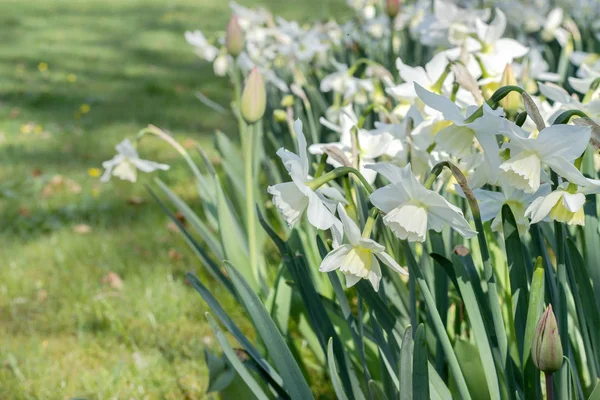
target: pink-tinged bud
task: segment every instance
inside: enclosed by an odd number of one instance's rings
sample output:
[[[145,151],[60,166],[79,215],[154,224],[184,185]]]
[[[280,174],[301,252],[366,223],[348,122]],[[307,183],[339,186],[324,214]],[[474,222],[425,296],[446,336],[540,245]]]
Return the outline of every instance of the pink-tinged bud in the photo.
[[[385,10],[388,16],[392,18],[394,18],[399,14],[401,5],[401,0],[386,0],[385,5]]]
[[[531,352],[531,356],[534,363],[538,369],[546,373],[551,373],[557,371],[561,368],[563,360],[563,351],[556,319],[550,304],[543,314],[538,324],[534,335]]]
[[[263,79],[257,67],[254,67],[248,75],[241,99],[241,113],[246,122],[250,124],[257,122],[263,117],[266,107],[266,93]]]
[[[226,47],[229,54],[235,57],[239,55],[243,51],[245,42],[244,34],[239,24],[237,15],[232,15],[232,16],[227,25],[225,42],[226,40]]]

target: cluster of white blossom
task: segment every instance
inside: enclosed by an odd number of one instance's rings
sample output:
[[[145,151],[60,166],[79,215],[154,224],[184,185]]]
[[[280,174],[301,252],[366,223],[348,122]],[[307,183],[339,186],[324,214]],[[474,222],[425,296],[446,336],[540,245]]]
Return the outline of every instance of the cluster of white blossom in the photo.
[[[277,153],[292,180],[268,187],[275,206],[289,225],[294,226],[306,213],[308,222],[319,230],[330,230],[335,248],[322,262],[321,272],[339,268],[346,276],[348,286],[367,278],[377,290],[381,276],[379,261],[400,273],[406,273],[371,237],[371,228],[367,223],[362,231],[342,206],[352,200],[320,176],[311,176],[311,155],[328,155],[327,162],[334,168],[353,167],[367,185],[376,185],[369,198],[391,232],[403,241],[424,242],[430,229],[439,232],[447,226],[468,239],[477,234],[459,207],[448,201],[462,194],[451,179],[430,179],[432,166],[447,160],[460,168],[479,203],[482,221],[491,221],[492,230],[502,229],[501,208],[508,204],[523,235],[531,224],[546,220],[583,225],[586,195],[600,192],[600,181],[587,178],[580,172],[581,158],[600,127],[600,55],[584,51],[580,29],[585,26],[589,40],[598,40],[600,4],[597,0],[560,0],[511,1],[496,2],[495,7],[481,9],[445,0],[417,1],[402,7],[398,15],[388,16],[379,0],[347,0],[357,14],[342,26],[332,21],[305,25],[274,17],[265,10],[250,10],[232,2],[232,9],[245,35],[246,47],[235,59],[228,54],[223,40],[210,41],[199,31],[184,34],[199,56],[213,63],[216,75],[226,75],[238,67],[245,72],[256,65],[267,81],[283,93],[310,85],[306,77],[316,69],[320,92],[333,98],[320,122],[325,130],[338,137],[338,141],[307,144],[300,120],[293,125],[298,154],[281,148]],[[566,110],[577,110],[585,123],[554,122]],[[493,92],[510,85],[521,87],[495,102],[490,100]],[[364,127],[364,109],[377,116],[370,128]],[[356,47],[362,51],[362,57],[340,57]],[[548,59],[552,49],[560,51],[560,60]],[[416,45],[427,62],[414,56]],[[395,56],[386,66],[384,54]],[[561,7],[570,9],[568,18]],[[133,160],[125,153],[122,159]],[[106,165],[111,169],[118,161]],[[575,76],[566,75],[569,68]],[[356,75],[358,66],[365,67]]]

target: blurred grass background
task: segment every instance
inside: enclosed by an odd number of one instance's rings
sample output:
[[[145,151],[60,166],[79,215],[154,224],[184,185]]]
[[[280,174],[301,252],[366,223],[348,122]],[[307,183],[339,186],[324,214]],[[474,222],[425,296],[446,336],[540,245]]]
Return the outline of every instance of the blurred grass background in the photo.
[[[150,123],[172,132],[182,143],[188,137],[210,147],[213,130],[233,131],[232,121],[211,111],[194,98],[197,90],[226,107],[229,100],[228,82],[213,76],[212,66],[197,58],[182,36],[185,30],[201,29],[207,35],[223,29],[231,13],[226,0],[0,0],[0,275],[0,399],[56,399],[83,397],[90,399],[204,398],[208,376],[203,359],[203,346],[215,346],[204,318],[205,303],[185,282],[184,272],[202,269],[177,232],[170,229],[167,218],[153,202],[142,185],[152,181],[144,175],[135,185],[115,180],[100,185],[97,175],[102,161],[112,157],[117,143]],[[345,13],[344,0],[306,0],[302,2],[242,0],[244,6],[264,5],[276,14],[289,19],[310,20]],[[188,172],[174,152],[156,140],[146,139],[140,156],[173,165],[170,171],[159,175],[193,205],[197,200]],[[227,309],[242,322],[242,311]]]

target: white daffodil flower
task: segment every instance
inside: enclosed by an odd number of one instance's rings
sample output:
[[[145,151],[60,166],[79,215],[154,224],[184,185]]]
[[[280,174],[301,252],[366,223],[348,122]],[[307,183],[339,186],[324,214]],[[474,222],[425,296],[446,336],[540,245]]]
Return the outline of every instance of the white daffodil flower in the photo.
[[[477,19],[475,24],[477,37],[476,43],[470,38],[468,48],[474,50],[476,55],[482,62],[489,77],[500,77],[506,65],[511,64],[514,60],[523,56],[527,53],[529,49],[513,39],[505,38],[502,37],[506,28],[507,20],[505,14],[499,9],[495,9],[495,15],[493,20],[488,25],[481,19]]]
[[[567,43],[569,35],[565,29],[561,27],[563,20],[564,14],[562,8],[553,8],[548,15],[542,30],[541,35],[542,40],[549,42],[556,38],[561,46],[565,46]]]
[[[214,46],[209,43],[201,31],[197,30],[192,32],[188,31],[185,32],[185,38],[188,43],[194,47],[197,54],[202,58],[207,61],[212,62],[217,56],[219,54],[219,50]]]
[[[357,142],[358,169],[364,177],[369,183],[374,183],[376,176],[376,172],[372,170],[365,168],[366,165],[374,163],[375,159],[386,153],[394,139],[392,135],[388,133],[373,133],[364,129],[358,129]],[[318,144],[314,144],[309,147],[310,154],[323,154],[327,147],[335,147],[342,151],[348,160],[354,165],[356,161],[353,152],[353,137],[352,129],[356,127],[357,121],[351,105],[343,108],[340,117],[341,130],[340,142]],[[328,157],[327,161],[331,166],[338,167],[343,165],[332,157]],[[337,129],[337,127],[325,121],[325,125],[333,129]]]
[[[315,191],[306,184],[310,182],[308,156],[306,151],[307,145],[303,130],[302,123],[299,119],[294,122],[294,129],[297,139],[299,155],[281,148],[277,152],[290,176],[292,181],[269,186],[267,190],[269,194],[273,195],[273,203],[291,228],[299,220],[306,209],[308,220],[316,228],[323,230],[329,229],[338,221],[334,214],[337,201],[343,201],[341,194],[332,188],[320,188]]]
[[[548,180],[542,169],[543,165],[547,165],[559,175],[571,182],[582,185],[588,184],[587,180],[572,163],[577,158],[584,152],[590,139],[591,128],[568,125],[555,125],[542,129],[536,137],[527,137],[528,133],[516,125],[507,121],[503,132],[510,140],[506,147],[510,149],[510,159],[500,165],[501,175],[505,178],[507,183],[518,189],[528,193],[534,193],[538,190],[541,180]]]
[[[170,166],[161,163],[140,159],[135,147],[129,139],[125,139],[115,147],[118,154],[114,156],[111,160],[105,161],[102,164],[105,171],[101,178],[101,182],[108,182],[111,176],[115,176],[123,180],[135,182],[137,178],[137,170],[149,173],[158,170],[168,170]]]
[[[567,188],[568,184],[564,184],[556,190],[544,196],[536,198],[527,209],[525,215],[531,218],[531,224],[538,223],[548,216],[553,220],[570,225],[584,225],[585,218],[583,206],[585,202],[585,195],[580,192],[571,193]]]
[[[362,279],[368,279],[372,285],[375,291],[378,291],[382,274],[379,263],[381,262],[389,267],[396,272],[407,275],[409,273],[397,263],[390,255],[385,252],[385,247],[379,244],[370,238],[362,237],[359,229],[355,222],[348,216],[343,206],[338,205],[338,214],[342,222],[345,235],[350,243],[341,245],[337,247],[324,258],[319,268],[320,272],[329,272],[338,269],[345,275],[346,281],[346,287],[352,287]]]
[[[420,66],[414,67],[405,64],[400,57],[396,59],[396,67],[404,83],[386,89],[387,93],[399,100],[403,100],[413,102],[417,97],[414,82],[425,88],[432,90],[437,81],[442,75],[449,62],[445,53],[438,53],[426,64],[424,68]],[[448,92],[451,88],[453,78],[452,74],[448,74],[440,88]]]
[[[460,108],[448,98],[429,92],[415,82],[415,89],[419,97],[428,107],[441,113],[443,119],[452,123],[452,124],[440,130],[435,136],[435,140],[439,148],[459,158],[467,157],[473,150],[473,139],[477,140],[484,152],[484,161],[483,165],[489,178],[489,183],[495,183],[498,176],[498,168],[500,164],[499,149],[495,135],[499,132],[504,120],[502,110],[492,110],[484,101],[483,106],[483,115],[472,122],[467,122],[467,118],[463,114]],[[474,112],[476,108],[472,107],[468,110],[469,115]]]
[[[384,223],[388,226],[397,237],[404,240],[423,242],[426,238],[426,233],[430,229],[440,232],[447,224],[463,236],[469,238],[474,236],[478,233],[472,229],[459,208],[451,204],[438,193],[423,187],[412,173],[410,163],[404,169],[389,163],[378,163],[367,167],[375,170],[389,180],[390,184],[375,191],[370,197],[371,202],[379,209],[386,214],[383,219]]]
[[[538,83],[539,91],[546,97],[561,105],[563,109],[575,109],[583,111],[592,118],[598,118],[600,115],[600,98],[596,98],[588,102],[584,103],[580,102],[575,95],[571,96],[565,89],[557,85],[550,83],[545,84],[541,83]],[[583,87],[579,88],[583,90]]]
[[[479,204],[482,222],[492,220],[491,227],[493,231],[499,232],[503,232],[502,208],[505,204],[509,206],[515,219],[520,234],[523,235],[527,233],[529,226],[529,221],[525,214],[526,210],[533,201],[538,197],[549,193],[550,189],[550,185],[546,184],[541,186],[539,190],[534,194],[529,194],[505,184],[501,184],[502,192],[496,192],[479,189],[472,190]]]
[[[374,86],[371,79],[360,79],[350,75],[348,72],[348,66],[344,64],[332,60],[332,63],[337,70],[337,71],[325,76],[320,83],[320,90],[326,93],[332,91],[336,93],[342,94],[345,100],[352,100],[359,92],[363,91],[371,94],[374,90]]]

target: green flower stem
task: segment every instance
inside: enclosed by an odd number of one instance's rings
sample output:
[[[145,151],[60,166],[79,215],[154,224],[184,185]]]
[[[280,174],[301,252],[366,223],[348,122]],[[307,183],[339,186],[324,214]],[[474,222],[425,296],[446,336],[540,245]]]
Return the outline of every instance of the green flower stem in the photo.
[[[555,120],[553,124],[554,125],[563,124],[567,124],[570,120],[572,117],[577,116],[589,119],[589,116],[584,112],[580,110],[572,109],[573,110],[568,110],[560,114]]]
[[[203,179],[202,175],[200,171],[192,159],[187,151],[172,137],[164,132],[159,128],[153,125],[149,125],[148,127],[143,129],[137,134],[136,139],[138,142],[147,134],[152,134],[160,138],[172,146],[185,160],[197,179],[201,180]]]
[[[311,132],[311,136],[313,143],[318,143],[319,141],[318,135],[317,128],[312,110],[312,107],[310,102],[307,96],[303,96],[302,100],[305,108]]]
[[[583,105],[591,101],[593,95],[598,89],[600,85],[600,77],[594,80],[590,86],[589,90],[588,91],[584,97],[582,101]]]
[[[489,106],[495,109],[498,105],[501,100],[509,94],[514,91],[522,94],[525,90],[517,86],[510,85],[499,88],[486,102]],[[483,106],[480,106],[465,122],[469,123],[473,122],[477,119],[483,115]]]
[[[383,67],[382,65],[374,61],[367,58],[359,58],[348,70],[348,76],[353,76],[359,66],[363,64],[380,67],[384,68]]]
[[[556,283],[558,290],[558,304],[553,305],[556,313],[561,344],[568,358],[570,358],[570,346],[568,329],[569,329],[568,317],[567,294],[565,286],[567,281],[565,237],[564,226],[560,222],[554,221],[554,226],[556,245]],[[559,375],[558,386],[561,396],[567,393],[569,383],[568,368],[561,368]],[[552,189],[556,190],[559,182],[557,173],[551,170]]]
[[[321,157],[314,176],[315,179],[320,177],[323,173],[326,167],[326,162],[328,158],[328,154],[326,153],[324,153]]]
[[[441,94],[441,90],[444,82],[451,71],[451,68],[453,64],[453,62],[449,62],[449,63],[446,67],[441,75],[431,88],[431,89],[434,93]]]
[[[343,183],[345,194],[346,197],[349,203],[350,211],[352,218],[358,218],[358,214],[354,200],[354,196],[353,196],[351,184],[348,175],[347,175],[343,177]]]
[[[256,230],[256,218],[255,213],[253,163],[254,143],[256,130],[258,129],[258,124],[250,124],[246,132],[245,149],[245,178],[246,200],[246,224],[250,263],[255,277],[258,281],[259,275]]]
[[[458,393],[461,399],[468,400],[471,398],[466,382],[455,353],[447,333],[446,328],[438,311],[432,294],[428,287],[427,282],[418,264],[415,259],[409,244],[407,241],[403,240],[402,244],[409,268],[409,280],[412,275],[418,284],[430,314],[433,327],[440,342],[445,356],[448,362],[449,370],[455,381]]]
[[[240,141],[243,143],[244,133],[246,129],[246,126],[240,114],[241,106],[242,83],[241,78],[241,72],[236,58],[233,63],[232,73],[233,77],[234,87],[234,113],[238,121],[238,129],[240,137]]]
[[[306,183],[313,191],[332,180],[345,176],[349,174],[354,174],[359,180],[368,193],[372,194],[374,190],[371,186],[362,175],[359,171],[354,168],[345,166],[343,167],[339,167],[315,179],[310,182]]]
[[[379,210],[376,207],[372,208],[369,216],[366,222],[365,223],[362,233],[362,237],[367,238],[369,238],[371,234],[373,228],[378,215]]]
[[[552,373],[545,373],[546,394],[546,399],[549,400],[554,400],[553,378],[553,377]]]
[[[492,315],[492,319],[500,353],[501,361],[503,367],[507,365],[508,349],[508,340],[505,325],[503,320],[502,311],[499,301],[498,291],[488,246],[477,200],[467,183],[467,180],[458,167],[448,161],[437,164],[432,170],[432,174],[437,177],[444,167],[450,169],[464,193],[472,213],[475,224],[480,251],[484,267],[484,278],[487,283],[488,288],[487,295]],[[505,373],[507,379],[509,379],[508,373]]]

